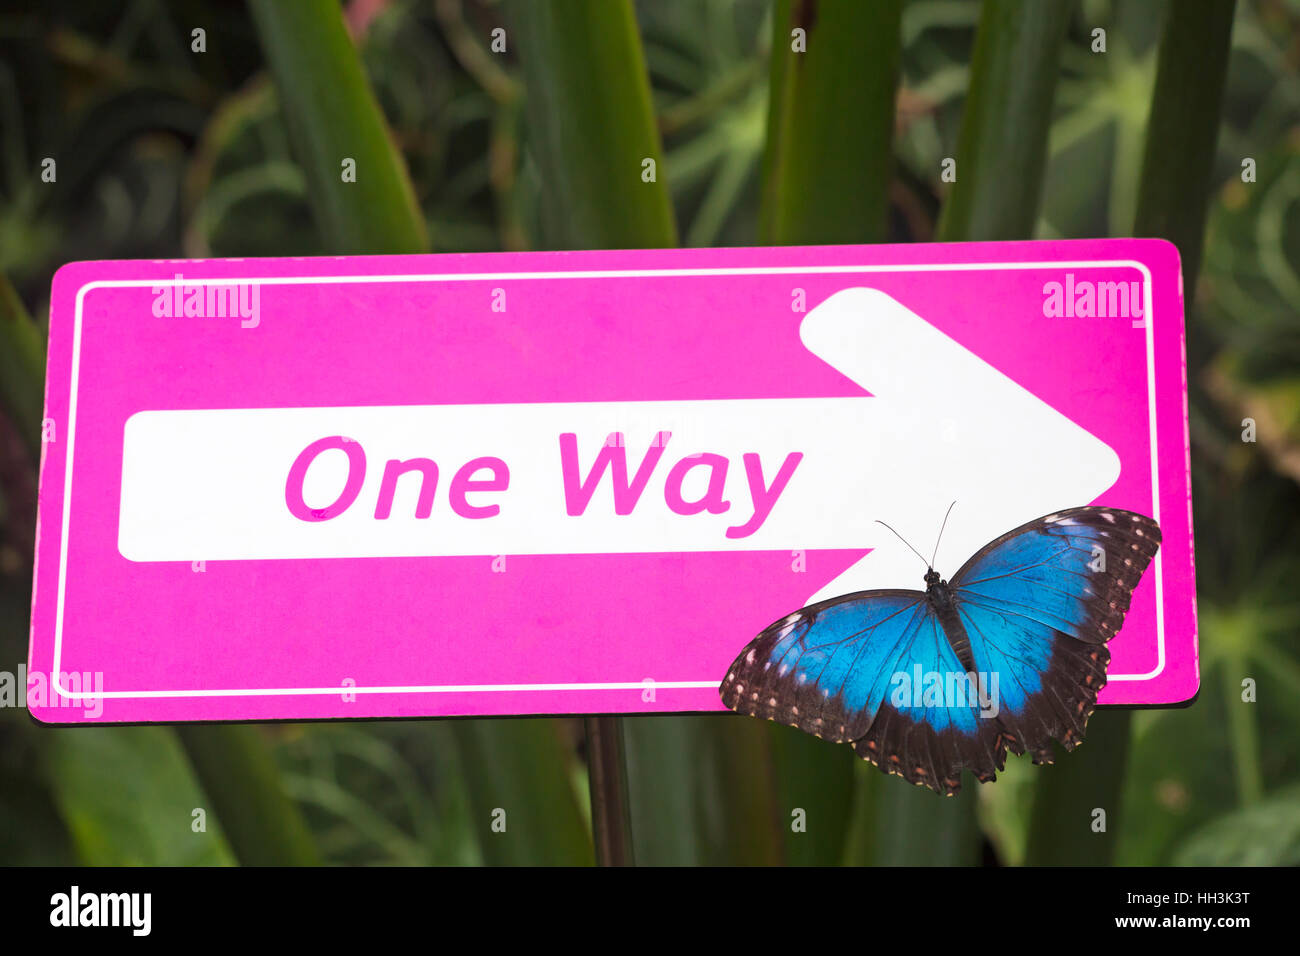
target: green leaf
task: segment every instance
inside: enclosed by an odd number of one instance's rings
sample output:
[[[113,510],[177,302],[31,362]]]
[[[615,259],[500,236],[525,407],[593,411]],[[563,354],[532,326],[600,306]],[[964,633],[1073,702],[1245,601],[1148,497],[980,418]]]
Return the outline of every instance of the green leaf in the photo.
[[[949,798],[906,782],[901,777],[889,776],[878,780],[877,809],[872,862],[881,866],[967,866],[979,863],[980,835],[977,823],[977,785],[968,777],[962,791]]]
[[[771,760],[769,728],[765,722],[728,715],[685,716],[648,716],[625,718],[631,810],[637,863],[654,866],[703,865],[776,865],[783,861],[781,828],[789,826],[790,816],[777,806]]]
[[[148,865],[153,866],[228,865],[235,862],[222,836],[220,815],[195,783],[173,733],[162,727],[46,728],[50,770],[60,782],[56,790],[59,809],[72,835],[81,864],[96,866]],[[288,862],[290,857],[268,855],[267,862]],[[231,773],[237,769],[229,765],[224,772]]]
[[[175,732],[184,746],[195,773],[242,865],[316,865],[321,860],[297,805],[287,795],[276,764],[259,729],[249,725],[219,725],[187,724],[178,726]]]
[[[1217,819],[1194,833],[1176,853],[1173,861],[1175,865],[1216,867],[1235,866],[1300,866],[1300,786],[1296,786],[1268,797],[1258,804],[1235,811]]]
[[[289,791],[302,805],[321,852],[331,863],[346,865],[481,865],[482,858],[471,817],[451,721],[339,721],[282,728],[277,747]]]
[[[1235,802],[1234,780],[1228,769],[1230,757],[1223,703],[1218,694],[1208,694],[1191,706],[1175,710],[1142,712],[1134,715],[1132,744],[1122,798],[1122,816],[1109,825],[1119,832],[1113,860],[1118,865],[1168,865],[1177,846],[1195,831]],[[1084,751],[1092,744],[1090,739],[1083,744]]]
[[[1103,865],[1112,861],[1121,833],[1119,819],[1131,730],[1131,711],[1104,709],[1095,713],[1088,722],[1086,738],[1081,746],[1067,754],[1057,747],[1056,764],[1035,768],[1038,777],[1033,800],[1025,862],[1031,865]],[[1104,811],[1105,830],[1094,829],[1103,818],[1097,816],[1097,810]]]
[[[593,846],[571,781],[572,752],[560,736],[560,725],[551,719],[458,720],[451,725],[471,799],[470,820],[488,865],[590,865],[593,861]]]
[[[814,0],[778,0],[773,19],[773,48],[767,142],[759,239],[766,244],[816,244],[878,242],[885,238],[888,190],[893,168],[891,145],[900,50],[899,29],[902,0],[875,0],[869,3],[818,2]],[[796,51],[792,31],[802,29],[806,50]]]
[[[332,252],[340,254],[414,253],[427,250],[428,236],[403,159],[394,142],[363,70],[357,50],[347,32],[338,0],[250,0],[250,9],[277,88],[295,156],[306,174],[313,210]],[[355,181],[345,181],[344,168],[347,161],[354,163]]]
[[[624,734],[630,802],[629,809],[635,857],[640,866],[700,866],[711,858],[704,802],[706,789],[702,784],[702,771],[710,766],[699,752],[708,723],[718,719],[711,717],[642,716],[624,718]]]
[[[524,67],[527,123],[544,188],[546,240],[550,246],[562,248],[642,248],[676,246],[677,233],[664,175],[661,144],[654,118],[643,53],[630,0],[554,0],[541,4],[526,0],[508,5],[513,27],[510,35]]]
[[[783,860],[788,865],[837,865],[843,862],[851,822],[854,798],[855,764],[860,762],[850,746],[832,744],[791,727],[772,723],[765,725],[770,739],[777,814],[784,847]]]
[[[1180,251],[1185,289],[1194,290],[1199,270],[1232,31],[1236,0],[1181,0],[1168,6],[1159,46],[1159,59],[1148,128],[1135,224],[1135,235],[1162,237],[1174,242]]]
[[[1038,0],[985,0],[972,59],[970,88],[965,104],[956,157],[956,181],[945,203],[937,234],[940,241],[969,241],[1031,238],[1038,211],[1061,44],[1072,8],[1070,3]]]
[[[1038,768],[1027,755],[1009,757],[1005,770],[999,774],[995,785],[981,788],[979,792],[978,818],[982,830],[987,837],[1000,864],[1006,866],[1023,865],[1026,855],[1026,845],[1035,787],[1038,782]]]
[[[875,862],[877,851],[877,831],[879,820],[880,793],[885,781],[877,769],[865,761],[854,759],[852,767],[853,791],[848,830],[846,834],[842,862],[848,866],[870,866]]]
[[[74,839],[58,809],[57,789],[51,778],[47,729],[35,723],[24,709],[10,704],[9,693],[18,693],[16,673],[0,676],[0,759],[0,859],[8,865],[71,865],[77,863]],[[0,575],[0,661],[11,662],[23,660],[28,642],[31,601],[31,578],[29,574]]]

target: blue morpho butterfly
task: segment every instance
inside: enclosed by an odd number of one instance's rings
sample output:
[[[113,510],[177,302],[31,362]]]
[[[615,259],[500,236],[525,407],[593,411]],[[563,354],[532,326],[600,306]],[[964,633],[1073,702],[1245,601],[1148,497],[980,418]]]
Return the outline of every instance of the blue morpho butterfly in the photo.
[[[719,689],[724,704],[739,713],[780,721],[833,742],[846,743],[880,769],[949,796],[960,790],[962,769],[970,769],[980,782],[991,782],[1004,767],[1007,751],[1032,754],[1034,763],[1052,763],[1052,738],[1071,750],[1081,742],[1111,657],[1105,643],[1120,630],[1136,585],[1159,547],[1161,536],[1157,522],[1137,513],[1101,507],[1079,507],[1051,514],[1018,527],[984,546],[947,582],[927,562],[926,590],[870,590],[848,594],[805,607],[768,626],[736,657]]]

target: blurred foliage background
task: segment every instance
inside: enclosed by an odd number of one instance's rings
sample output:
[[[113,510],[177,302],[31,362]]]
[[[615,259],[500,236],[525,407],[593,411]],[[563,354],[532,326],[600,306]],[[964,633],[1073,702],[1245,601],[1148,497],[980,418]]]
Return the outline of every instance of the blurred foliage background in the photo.
[[[639,246],[1167,235],[1195,275],[1187,331],[1201,635],[1202,694],[1187,709],[1098,713],[1083,749],[1044,771],[1013,758],[1003,779],[947,802],[856,762],[848,750],[734,716],[630,718],[614,723],[625,750],[632,851],[639,863],[1300,863],[1300,252],[1300,0],[1044,0],[517,0],[294,0],[125,0],[119,3],[0,3],[0,670],[16,673],[27,652],[44,331],[52,272],[67,260]],[[582,720],[388,722],[187,728],[40,729],[12,706],[0,710],[0,863],[205,864],[320,861],[343,864],[590,863],[595,857]],[[340,192],[335,145],[385,173],[370,193]],[[658,157],[657,185],[642,184],[640,159]],[[940,180],[944,157],[959,159],[958,185]],[[507,834],[490,832],[494,807],[511,813]],[[794,27],[807,30],[807,54],[788,52]],[[1090,831],[1095,806],[1108,808],[1107,834]],[[807,810],[807,833],[790,833],[792,808]],[[41,181],[44,158],[57,159],[57,182]],[[1255,681],[1257,702],[1242,702],[1242,680]],[[1244,418],[1256,422],[1256,442],[1243,441]]]

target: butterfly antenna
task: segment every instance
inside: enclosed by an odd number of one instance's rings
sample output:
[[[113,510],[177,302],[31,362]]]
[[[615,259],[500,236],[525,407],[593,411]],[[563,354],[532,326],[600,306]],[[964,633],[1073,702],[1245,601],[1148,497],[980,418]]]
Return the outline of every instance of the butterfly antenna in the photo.
[[[943,531],[946,527],[946,523],[953,507],[956,505],[954,499],[945,515],[934,550],[934,554],[929,565],[932,569],[934,565],[934,561],[937,557],[937,551],[942,538]]]
[[[913,547],[894,529],[886,523],[877,519],[877,522],[883,525],[893,533],[924,562],[925,560],[923,556]],[[933,564],[927,564],[927,569],[931,568]]]

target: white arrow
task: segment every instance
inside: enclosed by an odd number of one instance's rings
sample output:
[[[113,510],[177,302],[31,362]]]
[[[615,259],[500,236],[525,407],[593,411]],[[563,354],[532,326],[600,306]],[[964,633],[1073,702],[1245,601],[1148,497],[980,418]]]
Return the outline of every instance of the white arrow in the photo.
[[[949,503],[956,501],[934,564],[948,578],[980,547],[1020,524],[1056,510],[1089,503],[1117,481],[1121,462],[1113,449],[881,291],[861,288],[838,292],[808,314],[800,330],[805,347],[878,398],[876,415],[884,418],[860,451],[859,466],[874,473],[870,498],[859,499],[868,517],[888,522],[929,557]],[[874,551],[811,597],[808,603],[866,588],[920,588],[923,571],[917,556],[878,523],[865,539]]]
[[[131,561],[170,561],[399,556],[667,552],[745,550],[877,549],[821,592],[824,596],[864,587],[918,587],[924,568],[876,519],[886,520],[927,553],[949,501],[958,500],[939,559],[945,574],[985,542],[1028,518],[1095,499],[1120,473],[1112,450],[879,290],[851,289],[836,294],[809,313],[800,329],[806,347],[877,397],[634,402],[144,411],[132,416],[125,427],[119,549]],[[629,477],[646,468],[644,487],[615,499],[613,468],[592,476],[598,457],[626,460]],[[432,461],[406,472],[384,487],[387,462]],[[303,456],[309,445],[334,435],[351,441]],[[306,519],[288,504],[296,495],[306,509],[327,509]],[[421,493],[431,494],[428,516],[419,516]],[[623,435],[622,447],[605,447],[614,432]],[[300,456],[300,485],[290,478]]]

